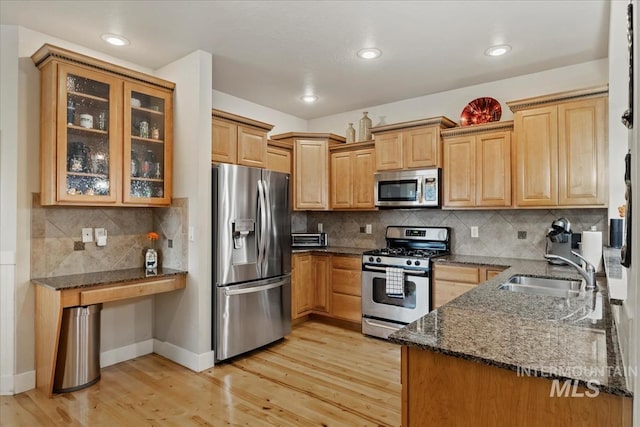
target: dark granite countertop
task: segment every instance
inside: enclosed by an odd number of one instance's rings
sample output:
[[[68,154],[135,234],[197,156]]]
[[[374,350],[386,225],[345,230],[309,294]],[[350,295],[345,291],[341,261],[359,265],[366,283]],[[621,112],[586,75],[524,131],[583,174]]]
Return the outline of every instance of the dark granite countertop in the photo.
[[[498,275],[389,336],[391,342],[437,352],[515,371],[520,374],[553,378],[578,380],[583,386],[595,380],[604,392],[625,396],[633,396],[625,380],[615,324],[612,319],[605,277],[598,278],[598,290],[594,292],[583,292],[577,297],[563,298],[525,294],[498,289],[499,285],[515,274],[581,279],[573,267],[549,265],[546,261],[452,255],[437,258],[434,262],[505,266],[510,267]]]
[[[322,248],[306,248],[300,247],[291,249],[293,254],[299,253],[312,252],[329,253],[349,255],[356,255],[361,256],[364,252],[372,249],[366,248],[344,247],[329,246]]]
[[[157,273],[149,273],[143,268],[128,269],[70,275],[63,276],[38,278],[32,278],[31,281],[36,284],[50,288],[54,290],[62,290],[94,286],[104,285],[123,282],[132,282],[151,277],[158,278],[184,274],[187,275],[186,271],[163,268],[158,268]]]

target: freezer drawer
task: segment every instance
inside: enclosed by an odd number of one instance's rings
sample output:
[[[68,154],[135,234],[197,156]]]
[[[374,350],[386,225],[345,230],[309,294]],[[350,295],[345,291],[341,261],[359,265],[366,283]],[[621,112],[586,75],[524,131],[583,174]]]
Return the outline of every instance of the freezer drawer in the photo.
[[[221,361],[265,345],[282,338],[291,332],[291,282],[290,275],[224,287],[216,287],[215,292],[216,317],[214,342],[215,360]]]

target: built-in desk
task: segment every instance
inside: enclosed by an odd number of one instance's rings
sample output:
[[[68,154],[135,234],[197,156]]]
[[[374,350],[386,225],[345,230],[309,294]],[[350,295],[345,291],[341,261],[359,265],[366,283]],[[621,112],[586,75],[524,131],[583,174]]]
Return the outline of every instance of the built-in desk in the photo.
[[[36,386],[51,397],[59,343],[63,309],[69,307],[89,305],[167,292],[185,288],[187,272],[159,267],[156,273],[148,273],[142,268],[32,279],[36,285],[36,309],[35,313],[36,341]]]

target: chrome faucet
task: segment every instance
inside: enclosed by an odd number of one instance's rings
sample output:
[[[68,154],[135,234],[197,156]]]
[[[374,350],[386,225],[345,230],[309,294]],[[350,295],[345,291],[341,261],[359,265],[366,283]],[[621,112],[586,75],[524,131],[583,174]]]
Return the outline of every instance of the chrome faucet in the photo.
[[[552,254],[545,254],[544,257],[548,259],[560,260],[575,268],[578,272],[584,279],[586,284],[585,290],[594,290],[596,287],[596,280],[595,275],[596,271],[595,266],[577,252],[571,251],[572,254],[580,259],[585,262],[586,267],[584,268],[572,261],[564,257]]]

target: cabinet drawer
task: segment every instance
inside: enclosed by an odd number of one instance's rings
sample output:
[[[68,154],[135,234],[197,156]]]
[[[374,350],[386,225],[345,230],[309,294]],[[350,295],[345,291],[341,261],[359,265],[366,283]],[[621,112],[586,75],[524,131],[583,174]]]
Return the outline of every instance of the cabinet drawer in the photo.
[[[178,289],[185,288],[185,276],[177,276],[175,277],[159,280],[149,281],[90,290],[80,292],[80,305],[88,305],[137,297],[172,291]]]
[[[331,310],[332,316],[338,318],[354,322],[361,322],[361,298],[358,296],[346,295],[337,293],[333,293],[332,296]]]
[[[480,281],[478,267],[474,267],[458,265],[437,264],[435,268],[435,276],[436,280],[443,280],[455,282],[460,282],[474,284],[478,284]]]
[[[433,308],[436,308],[448,302],[474,288],[478,285],[472,285],[464,283],[452,282],[438,279],[434,282],[433,289],[433,293],[434,299],[433,304]]]
[[[337,269],[333,268],[332,273],[331,281],[332,285],[332,291],[335,292],[357,296],[361,296],[361,271],[357,271]]]
[[[332,267],[341,269],[361,271],[362,265],[362,257],[356,257],[338,256],[334,255],[332,258]]]

